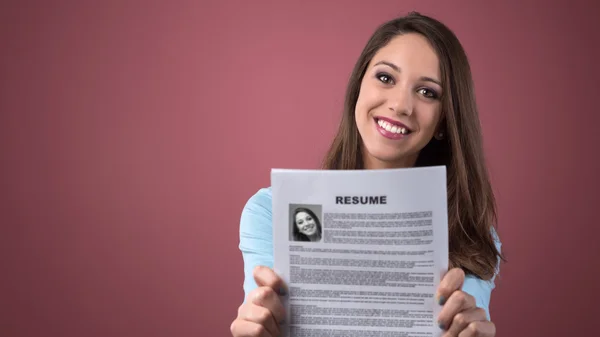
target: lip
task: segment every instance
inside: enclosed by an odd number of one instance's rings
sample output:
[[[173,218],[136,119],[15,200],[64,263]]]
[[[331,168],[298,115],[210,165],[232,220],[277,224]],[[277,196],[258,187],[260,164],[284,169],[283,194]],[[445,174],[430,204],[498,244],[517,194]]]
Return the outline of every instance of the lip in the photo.
[[[373,120],[374,121],[374,125],[378,132],[384,136],[385,137],[389,139],[395,140],[402,139],[410,135],[412,131],[410,128],[409,128],[404,124],[395,120],[384,117],[380,117],[376,116]],[[380,127],[378,123],[377,122],[378,120],[382,120],[387,122],[398,127],[402,127],[405,128],[410,131],[408,134],[400,134],[388,131]]]
[[[409,127],[402,123],[398,121],[385,117],[380,116],[376,116],[374,117],[376,121],[378,120],[382,120],[394,125],[408,129],[410,131],[412,131]]]

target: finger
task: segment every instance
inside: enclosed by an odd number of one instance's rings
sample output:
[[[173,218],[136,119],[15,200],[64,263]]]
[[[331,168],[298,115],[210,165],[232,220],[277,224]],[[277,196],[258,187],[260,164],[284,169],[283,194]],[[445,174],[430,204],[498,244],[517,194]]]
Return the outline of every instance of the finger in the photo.
[[[269,287],[277,291],[279,295],[285,295],[287,292],[285,285],[283,281],[271,268],[264,266],[256,266],[253,271],[253,275],[256,282],[258,286],[264,286]]]
[[[468,310],[462,311],[453,316],[453,318],[447,331],[447,336],[458,336],[461,331],[465,330],[470,323],[481,321],[485,321],[487,318],[485,310],[476,307]]]
[[[454,317],[458,314],[468,310],[476,308],[476,303],[474,297],[462,291],[455,291],[450,297],[440,312],[438,318],[438,323],[441,329],[448,329],[452,322]]]
[[[230,325],[230,330],[233,337],[275,337],[278,335],[273,335],[268,332],[263,326],[254,322],[248,321],[241,319],[237,319]]]
[[[276,322],[274,317],[272,313],[269,309],[262,306],[251,303],[246,303],[240,307],[238,314],[238,318],[245,321],[255,323],[259,325],[265,330],[267,331],[270,336],[279,336],[280,332],[279,326]],[[259,328],[253,327],[257,330]]]
[[[466,329],[463,330],[457,337],[493,337],[496,335],[496,331],[495,324],[489,321],[476,321],[478,322],[473,322],[468,325]]]
[[[459,268],[454,268],[447,272],[440,282],[437,290],[436,297],[436,301],[442,306],[449,298],[454,291],[461,289],[465,278],[465,274],[463,270]]]

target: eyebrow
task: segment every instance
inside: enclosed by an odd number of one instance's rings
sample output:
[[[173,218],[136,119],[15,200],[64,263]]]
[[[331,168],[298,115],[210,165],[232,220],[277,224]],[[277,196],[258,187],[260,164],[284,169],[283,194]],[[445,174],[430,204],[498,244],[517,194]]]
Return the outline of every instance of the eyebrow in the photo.
[[[376,66],[380,64],[386,65],[390,67],[396,71],[397,72],[401,72],[401,69],[396,65],[390,62],[386,61],[379,61],[373,66]],[[420,80],[432,82],[440,86],[441,87],[443,87],[440,81],[430,77],[423,76],[419,78],[421,79]]]

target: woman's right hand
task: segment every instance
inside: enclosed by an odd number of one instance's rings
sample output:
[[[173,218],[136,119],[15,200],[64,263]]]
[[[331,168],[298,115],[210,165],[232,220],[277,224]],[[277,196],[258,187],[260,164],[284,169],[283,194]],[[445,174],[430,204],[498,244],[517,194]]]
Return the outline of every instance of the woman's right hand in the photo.
[[[258,287],[249,293],[245,302],[238,309],[238,313],[237,318],[231,323],[230,330],[233,337],[278,337],[280,334],[280,325],[285,317],[284,309],[279,296],[286,293],[284,284],[281,278],[270,268],[263,266],[256,266],[253,271],[254,278]]]

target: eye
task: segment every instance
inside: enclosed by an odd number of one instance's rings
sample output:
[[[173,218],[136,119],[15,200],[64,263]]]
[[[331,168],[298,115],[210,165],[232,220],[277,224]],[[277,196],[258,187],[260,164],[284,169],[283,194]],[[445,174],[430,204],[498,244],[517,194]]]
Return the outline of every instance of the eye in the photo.
[[[304,221],[302,220],[298,220],[298,224],[300,225],[303,224]]]
[[[434,91],[427,88],[422,88],[418,90],[418,92],[428,98],[435,99],[439,98],[439,95]]]
[[[390,84],[394,82],[393,77],[390,75],[386,73],[377,73],[376,76],[377,79],[382,82],[386,84]]]
[[[309,221],[313,219],[311,217],[307,217],[306,220]]]

